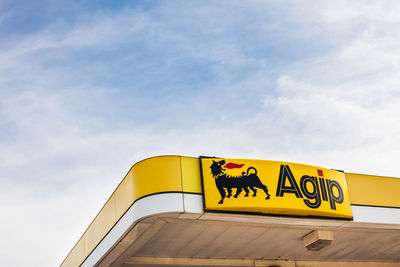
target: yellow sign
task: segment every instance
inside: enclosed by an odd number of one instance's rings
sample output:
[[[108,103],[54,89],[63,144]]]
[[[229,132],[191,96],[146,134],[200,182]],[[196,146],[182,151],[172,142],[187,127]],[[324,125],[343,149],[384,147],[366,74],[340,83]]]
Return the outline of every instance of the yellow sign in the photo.
[[[337,171],[308,165],[284,162],[258,160],[205,158],[200,158],[204,193],[205,210],[212,211],[250,212],[272,214],[281,214],[301,216],[319,216],[352,219],[352,215],[346,181],[344,173]]]

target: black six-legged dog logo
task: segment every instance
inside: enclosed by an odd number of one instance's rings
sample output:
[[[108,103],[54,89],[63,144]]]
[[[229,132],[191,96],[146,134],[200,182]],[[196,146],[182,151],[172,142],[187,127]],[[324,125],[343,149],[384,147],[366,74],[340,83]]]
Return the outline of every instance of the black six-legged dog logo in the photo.
[[[230,198],[232,194],[232,188],[237,188],[234,198],[237,198],[243,189],[246,192],[245,197],[248,197],[249,191],[249,187],[253,192],[253,197],[255,197],[257,192],[256,188],[260,188],[264,191],[267,196],[266,199],[270,198],[267,187],[262,183],[257,175],[257,170],[253,167],[249,167],[246,172],[242,172],[241,176],[230,176],[225,173],[225,169],[222,167],[226,164],[225,160],[215,161],[214,160],[210,167],[211,168],[211,172],[215,180],[217,188],[220,193],[221,197],[219,204],[222,204],[225,197],[225,187],[228,192],[227,198]]]

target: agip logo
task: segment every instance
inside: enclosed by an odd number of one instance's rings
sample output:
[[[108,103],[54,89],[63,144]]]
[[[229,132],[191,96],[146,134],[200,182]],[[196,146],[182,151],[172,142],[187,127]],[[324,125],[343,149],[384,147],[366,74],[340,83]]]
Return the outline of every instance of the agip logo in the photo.
[[[249,188],[253,193],[252,197],[255,197],[257,193],[257,188],[262,189],[266,195],[266,199],[270,198],[267,187],[262,183],[257,175],[257,171],[256,168],[252,167],[247,168],[247,171],[241,173],[239,176],[229,175],[225,173],[227,167],[229,169],[241,168],[246,164],[241,164],[229,163],[225,165],[225,160],[215,161],[214,160],[210,167],[212,175],[215,179],[216,186],[221,196],[221,200],[217,204],[223,204],[224,197],[230,198],[232,195],[232,189],[236,189],[236,192],[233,198],[237,198],[243,190],[247,193],[243,197],[249,197]],[[225,189],[228,194],[225,194]]]
[[[335,217],[351,219],[352,217],[345,176],[342,172],[301,164],[272,161],[256,160],[223,159],[201,158],[202,180],[204,191],[205,210],[249,212],[276,214]]]
[[[284,197],[284,194],[294,194],[298,198],[306,198],[302,200],[309,208],[316,209],[321,206],[321,198],[324,202],[329,200],[331,210],[336,210],[336,204],[343,204],[344,198],[343,189],[337,180],[325,179],[322,177],[318,177],[306,175],[303,175],[300,180],[300,189],[288,165],[281,165],[276,194],[277,197]],[[318,176],[323,176],[323,170],[317,170]]]

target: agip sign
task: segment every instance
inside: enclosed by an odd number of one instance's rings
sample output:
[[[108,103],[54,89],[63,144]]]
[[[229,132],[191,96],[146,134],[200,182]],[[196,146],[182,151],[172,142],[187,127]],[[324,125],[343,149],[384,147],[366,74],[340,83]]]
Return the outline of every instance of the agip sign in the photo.
[[[352,219],[352,215],[346,182],[344,173],[333,170],[301,164],[283,162],[259,160],[200,158],[203,184],[205,210],[212,211],[250,212],[272,214],[281,214],[303,216],[317,216]]]

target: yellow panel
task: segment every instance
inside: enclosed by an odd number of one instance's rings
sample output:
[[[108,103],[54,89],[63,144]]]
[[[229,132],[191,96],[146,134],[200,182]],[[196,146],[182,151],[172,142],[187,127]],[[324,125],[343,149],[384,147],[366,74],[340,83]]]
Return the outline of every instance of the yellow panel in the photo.
[[[89,254],[97,245],[101,240],[108,232],[112,228],[116,221],[115,212],[115,194],[113,194],[104,206],[101,211],[90,226],[85,234],[86,236],[86,249],[87,249],[86,253]]]
[[[81,265],[82,261],[82,259],[85,259],[87,255],[86,254],[86,250],[85,243],[86,236],[82,236],[78,242],[71,251],[68,255],[67,257],[61,265],[62,266],[77,266]]]
[[[400,179],[396,178],[377,176],[357,174],[347,173],[345,174],[349,190],[351,204],[362,205],[380,206],[391,207],[400,207]]]
[[[181,192],[182,190],[181,174],[180,161],[180,157],[176,156],[166,156],[162,157],[156,157],[145,160],[138,163],[131,169],[127,176],[128,179],[133,179],[132,188],[135,200],[144,196],[156,193],[165,192]]]
[[[61,265],[62,267],[71,266],[79,266],[93,250],[134,202],[140,198],[148,195],[165,192],[182,192],[181,163],[180,156],[161,156],[147,159],[137,163],[133,166],[124,179],[114,192],[75,246]],[[196,188],[196,182],[192,182],[188,180],[187,183],[190,188]],[[188,160],[189,164],[194,164]],[[191,172],[186,170],[186,174]]]
[[[350,203],[344,173],[328,169],[300,164],[283,162],[259,160],[229,159],[223,159],[201,158],[206,210],[251,212],[308,216],[321,216],[347,218],[352,219]]]
[[[133,181],[132,177],[126,177],[120,184],[117,189],[118,193],[116,194],[115,195],[115,215],[118,220],[127,210],[135,200],[135,197],[133,189],[132,191],[133,185]]]
[[[202,193],[201,183],[200,170],[200,165],[199,160],[198,158],[186,157],[181,157],[182,182],[183,191],[185,192],[192,193]]]

